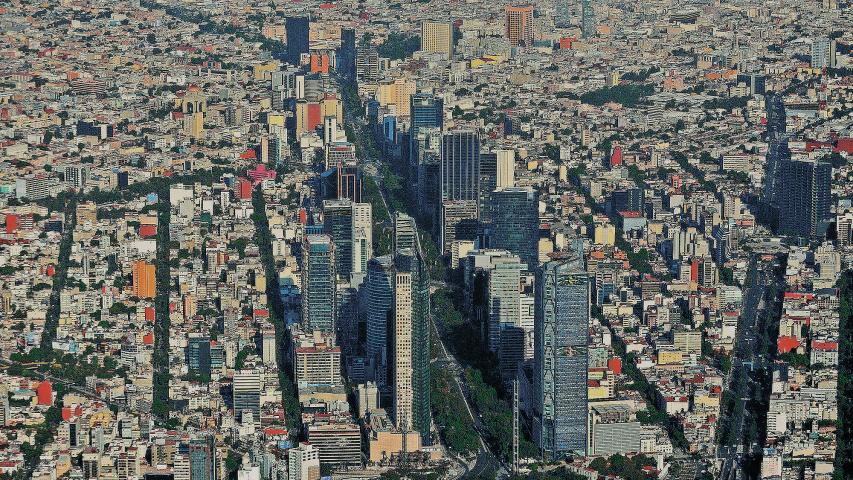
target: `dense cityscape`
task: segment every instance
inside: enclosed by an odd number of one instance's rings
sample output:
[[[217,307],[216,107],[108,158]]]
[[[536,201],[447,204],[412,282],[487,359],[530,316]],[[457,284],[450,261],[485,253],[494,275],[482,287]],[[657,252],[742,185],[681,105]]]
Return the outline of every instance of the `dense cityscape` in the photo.
[[[539,0],[528,3],[463,0],[0,0],[0,480],[626,479],[839,480],[853,477],[853,9],[849,0],[649,0]]]

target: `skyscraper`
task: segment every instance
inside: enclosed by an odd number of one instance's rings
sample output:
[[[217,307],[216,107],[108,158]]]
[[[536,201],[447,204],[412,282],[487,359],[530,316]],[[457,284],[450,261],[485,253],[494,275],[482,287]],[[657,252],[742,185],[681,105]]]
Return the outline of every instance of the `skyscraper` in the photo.
[[[595,17],[592,5],[592,0],[581,0],[581,22],[582,38],[588,38],[595,35]]]
[[[309,40],[310,22],[308,17],[287,17],[285,23],[287,46],[287,62],[293,65],[299,65],[301,60],[301,55],[309,53]]]
[[[822,69],[825,68],[833,68],[837,67],[836,40],[825,37],[815,38],[812,42],[810,51],[811,55],[810,64],[812,68]]]
[[[415,93],[410,98],[410,132],[412,139],[416,138],[418,132],[421,127],[443,127],[443,100],[430,93]]]
[[[318,330],[329,333],[335,332],[336,296],[335,247],[329,235],[307,235],[302,244],[302,322],[307,331]]]
[[[779,233],[814,239],[822,238],[825,234],[830,219],[832,165],[827,162],[808,159],[786,161],[782,166],[782,172],[784,188],[784,194],[779,197],[780,214],[779,219]]]
[[[548,262],[538,271],[535,284],[534,381],[534,414],[533,429],[534,439],[546,458],[558,458],[570,453],[585,454],[587,439],[587,399],[588,335],[590,284],[587,273],[582,270],[580,259],[576,257],[572,259]]]
[[[387,369],[389,353],[388,344],[388,332],[389,314],[392,308],[394,285],[394,264],[392,255],[386,255],[373,258],[368,262],[366,287],[367,291],[366,307],[367,315],[367,339],[366,352],[369,357],[375,361],[377,385],[384,386],[387,382]]]
[[[401,212],[397,212],[394,216],[394,252],[406,249],[415,249],[418,244],[417,227],[415,219]]]
[[[247,411],[251,412],[253,421],[259,423],[260,419],[260,404],[261,382],[260,376],[258,371],[253,369],[239,370],[234,373],[232,386],[232,390],[234,413],[237,418],[243,420],[243,412]]]
[[[478,132],[471,130],[459,130],[445,133],[442,139],[441,154],[441,172],[440,176],[441,188],[441,200],[469,200],[478,201],[480,185],[480,140]]]
[[[440,246],[443,252],[449,252],[453,243],[458,240],[475,240],[478,233],[478,206],[476,201],[466,200],[453,201],[449,200],[444,200],[441,206],[441,223]]]
[[[452,58],[453,50],[453,24],[448,22],[422,21],[421,26],[421,50],[425,52],[441,53],[448,59]]]
[[[341,44],[338,50],[338,56],[336,64],[337,70],[346,78],[352,80],[355,78],[356,41],[355,30],[351,28],[345,28],[341,30]]]
[[[212,433],[205,432],[194,435],[189,442],[189,452],[190,478],[193,480],[217,480],[215,437]]]
[[[505,31],[506,37],[513,46],[525,46],[529,47],[533,45],[534,37],[534,19],[533,15],[534,9],[533,5],[528,5],[516,6],[508,5],[505,10]]]
[[[373,227],[372,220],[372,206],[368,203],[352,203],[352,210],[352,273],[359,273],[366,272],[368,261],[373,257],[372,231]]]
[[[414,249],[406,248],[397,251],[395,255],[394,296],[392,317],[394,324],[391,330],[392,334],[393,358],[392,366],[394,417],[398,427],[405,430],[419,432],[424,443],[428,442],[430,435],[430,359],[429,278],[418,242]]]
[[[210,337],[199,333],[191,333],[189,336],[186,351],[186,360],[189,371],[194,374],[201,375],[205,375],[209,376],[211,372],[210,349]]]
[[[330,236],[335,246],[335,268],[336,274],[347,281],[352,270],[353,260],[353,204],[349,199],[323,200],[323,232]]]
[[[510,379],[514,378],[518,363],[524,359],[524,334],[521,323],[521,283],[522,271],[528,267],[515,255],[508,254],[493,259],[493,268],[488,275],[488,341],[489,349],[498,355],[501,372],[505,378]]]
[[[521,258],[532,272],[538,265],[538,234],[539,228],[538,205],[538,193],[530,187],[510,187],[496,190],[491,194],[491,226],[490,247],[508,250]]]

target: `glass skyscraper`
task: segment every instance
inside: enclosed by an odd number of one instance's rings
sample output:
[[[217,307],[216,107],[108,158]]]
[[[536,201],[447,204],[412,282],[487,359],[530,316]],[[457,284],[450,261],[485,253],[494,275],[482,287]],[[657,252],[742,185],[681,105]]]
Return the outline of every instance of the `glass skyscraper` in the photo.
[[[367,355],[376,362],[376,381],[379,386],[387,385],[388,347],[388,315],[392,308],[393,301],[394,264],[392,255],[386,255],[373,258],[368,262],[366,286],[367,291],[366,306],[367,314],[366,323],[367,334],[366,345]]]
[[[303,241],[302,252],[302,324],[309,331],[318,330],[330,333],[335,332],[336,296],[335,251],[333,242],[328,235],[307,235]]]
[[[293,65],[300,65],[301,54],[309,52],[309,40],[310,22],[307,17],[287,17],[285,23],[287,46],[287,62]]]
[[[336,274],[343,279],[349,279],[353,263],[353,206],[351,201],[347,199],[323,200],[323,227],[324,233],[330,236],[335,245],[335,260]]]
[[[590,311],[590,283],[587,272],[583,271],[580,257],[548,262],[537,273],[535,303],[534,349],[534,439],[546,458],[559,458],[572,453],[585,455],[587,443],[587,407],[588,327]]]
[[[441,149],[441,167],[440,180],[442,200],[467,200],[478,201],[480,185],[480,140],[478,132],[471,130],[459,130],[443,134]]]
[[[539,228],[538,207],[538,193],[530,187],[509,187],[496,190],[491,194],[491,228],[490,247],[508,250],[512,253],[519,256],[532,272],[538,265],[538,232]]]

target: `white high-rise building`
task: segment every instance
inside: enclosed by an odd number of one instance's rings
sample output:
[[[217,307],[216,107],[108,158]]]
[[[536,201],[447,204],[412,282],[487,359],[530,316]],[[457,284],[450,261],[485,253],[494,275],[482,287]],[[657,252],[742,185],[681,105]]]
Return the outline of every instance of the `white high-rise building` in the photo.
[[[393,346],[394,350],[393,379],[393,409],[395,422],[398,428],[405,429],[411,429],[412,423],[412,406],[413,402],[412,373],[412,276],[410,272],[398,271],[395,276],[394,307],[394,333]]]
[[[319,452],[313,445],[306,443],[302,443],[297,447],[288,450],[288,480],[318,480],[320,477],[320,471]]]
[[[353,260],[352,273],[362,273],[367,271],[367,263],[372,257],[372,206],[368,203],[353,203],[352,208],[352,219],[353,237],[352,256]]]

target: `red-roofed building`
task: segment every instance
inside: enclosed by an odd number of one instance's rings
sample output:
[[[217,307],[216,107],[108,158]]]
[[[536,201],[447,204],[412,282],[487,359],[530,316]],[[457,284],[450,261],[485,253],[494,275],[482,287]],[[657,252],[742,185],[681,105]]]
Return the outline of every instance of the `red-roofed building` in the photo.
[[[777,349],[780,354],[788,353],[789,352],[802,353],[802,345],[799,339],[793,336],[779,336],[777,340]]]
[[[40,382],[36,390],[38,405],[44,405],[49,406],[53,404],[53,396],[52,385],[49,380],[45,380]]]
[[[264,164],[259,164],[253,169],[247,171],[247,176],[253,181],[253,185],[257,185],[265,180],[275,180],[276,176],[276,172],[267,168]]]

